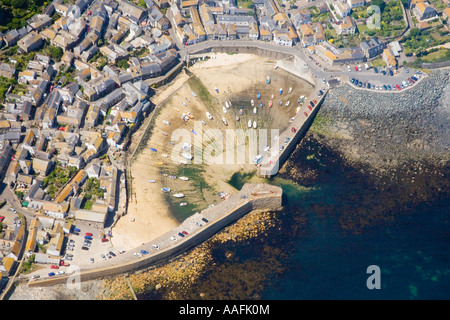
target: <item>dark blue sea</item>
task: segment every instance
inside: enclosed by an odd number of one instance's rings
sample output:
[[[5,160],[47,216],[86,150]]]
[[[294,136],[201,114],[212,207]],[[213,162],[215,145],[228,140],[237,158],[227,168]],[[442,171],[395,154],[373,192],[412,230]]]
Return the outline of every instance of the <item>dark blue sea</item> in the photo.
[[[291,167],[314,174],[294,180],[287,173],[272,181],[282,187],[287,195],[287,213],[283,219],[293,222],[296,215],[304,215],[305,219],[301,232],[297,232],[291,237],[285,235],[285,241],[292,243],[286,271],[276,277],[264,290],[262,299],[292,300],[303,299],[450,299],[450,205],[448,185],[449,167],[426,170],[422,175],[412,175],[405,169],[398,170],[393,179],[372,178],[365,171],[330,159],[339,157],[322,149],[318,158],[307,157],[308,148],[300,148],[291,160]],[[380,289],[368,289],[366,282],[369,276],[366,268],[374,264],[380,268]],[[306,144],[312,146],[309,150],[317,155],[318,145],[311,141]],[[306,182],[309,190],[302,189],[302,182]],[[411,176],[415,177],[416,184],[410,184]]]

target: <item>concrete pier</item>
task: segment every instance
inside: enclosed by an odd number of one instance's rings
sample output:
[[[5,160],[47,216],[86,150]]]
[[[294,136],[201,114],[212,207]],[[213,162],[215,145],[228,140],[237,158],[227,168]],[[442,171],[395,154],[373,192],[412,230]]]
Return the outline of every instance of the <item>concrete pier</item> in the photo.
[[[274,211],[282,209],[282,188],[266,184],[254,184],[246,183],[240,191],[217,205],[203,210],[186,219],[176,228],[152,241],[114,258],[102,262],[102,267],[93,269],[82,269],[70,274],[59,275],[47,278],[30,280],[29,286],[47,286],[65,283],[72,286],[79,282],[131,272],[163,263],[191,249],[205,241],[224,228],[253,210],[261,210]],[[150,253],[139,257],[135,256],[133,252],[139,252],[144,249]],[[181,238],[176,235],[183,231],[188,232],[186,236]],[[169,240],[173,236],[177,237],[177,241]],[[160,249],[155,249],[151,245],[157,245]],[[208,222],[201,219],[205,218]]]
[[[272,151],[269,156],[265,158],[263,163],[257,168],[257,176],[265,178],[270,178],[274,176],[278,173],[279,169],[293,151],[300,140],[304,136],[311,125],[327,93],[327,91],[319,98],[317,94],[317,90],[312,96],[305,100],[304,104],[296,115],[293,122],[291,124],[285,131],[280,134],[278,140],[280,146],[284,144],[284,149],[275,153]],[[317,102],[311,111],[307,106],[314,98]],[[296,133],[292,132],[292,128],[296,128]],[[289,138],[289,142],[285,143],[285,138]],[[308,113],[308,117],[305,116],[304,112]]]

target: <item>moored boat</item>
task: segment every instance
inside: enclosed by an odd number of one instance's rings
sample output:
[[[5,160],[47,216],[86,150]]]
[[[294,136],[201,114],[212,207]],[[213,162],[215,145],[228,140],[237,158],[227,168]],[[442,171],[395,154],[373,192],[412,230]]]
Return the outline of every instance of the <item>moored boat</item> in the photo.
[[[251,100],[251,106],[254,106],[254,100]]]
[[[224,116],[222,119],[223,123],[227,126],[228,124]]]
[[[228,112],[225,106],[223,106],[223,112],[226,113]]]
[[[257,128],[257,124],[256,121],[253,121],[253,128],[256,129]]]
[[[248,123],[248,127],[251,128],[252,126],[252,120],[249,120]]]
[[[283,93],[283,89],[281,88],[280,87],[279,94],[281,95]]]
[[[268,75],[266,78],[266,83],[269,84],[270,84],[270,78]]]
[[[179,177],[180,180],[187,181],[190,179],[187,177],[181,176],[183,177]]]
[[[175,197],[178,198],[183,198],[184,196],[184,194],[182,193],[177,193],[172,195]]]
[[[168,125],[172,124],[170,122],[166,120],[162,120],[163,123]]]
[[[213,119],[212,115],[208,112],[206,112],[206,115],[209,120],[212,120]]]
[[[166,188],[162,188],[160,189],[164,192],[170,192],[171,190],[172,189],[168,188],[164,187]]]
[[[180,203],[180,206],[186,206],[189,204],[187,202],[184,202]]]
[[[292,87],[290,87],[289,90],[289,94],[292,93]]]
[[[230,107],[230,103],[229,105],[228,101],[225,101],[225,105],[228,110]]]
[[[290,102],[291,101],[287,101],[285,105],[287,108],[289,106]]]
[[[257,109],[256,106],[253,110],[253,113],[256,114],[257,113]]]
[[[272,107],[272,101],[269,102],[269,107]]]

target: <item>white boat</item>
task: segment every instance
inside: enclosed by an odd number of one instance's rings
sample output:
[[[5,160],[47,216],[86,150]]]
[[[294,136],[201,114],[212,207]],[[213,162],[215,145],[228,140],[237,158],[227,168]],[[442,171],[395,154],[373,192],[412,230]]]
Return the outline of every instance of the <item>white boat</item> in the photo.
[[[262,159],[262,155],[258,155],[253,158],[253,162],[256,164],[260,163]]]
[[[251,106],[254,106],[254,100],[251,100]]]
[[[263,150],[267,153],[269,153],[270,149],[270,146],[266,146]]]
[[[187,181],[190,179],[187,177],[181,176],[183,177],[179,177],[180,180]]]
[[[253,121],[253,128],[256,129],[257,128],[257,124],[256,121]]]
[[[256,106],[253,110],[253,113],[256,114],[257,114],[257,110]]]
[[[160,133],[166,136],[168,136],[168,133],[163,131],[160,131]]]
[[[272,101],[274,98],[274,94],[272,94],[271,97]]]
[[[225,106],[223,106],[223,112],[226,114],[228,112]]]
[[[162,120],[163,123],[167,125],[168,125],[172,124],[170,122],[166,120]]]
[[[285,105],[287,108],[289,106],[290,102],[291,101],[287,101]]]
[[[189,204],[187,202],[184,202],[180,203],[180,206],[186,206]]]
[[[289,94],[292,93],[292,87],[290,87],[289,90]]]
[[[248,127],[251,128],[252,126],[252,120],[249,120],[248,123]]]
[[[229,109],[230,107],[229,103],[227,102],[229,101],[225,101],[226,108]]]
[[[182,153],[182,156],[187,159],[190,160],[193,158],[191,154],[186,153]]]
[[[297,107],[296,112],[297,114],[299,112],[301,107]]]
[[[206,112],[206,115],[209,120],[212,120],[213,119],[212,115],[208,112]]]
[[[184,196],[184,194],[182,193],[177,193],[172,195],[175,197],[178,198],[183,198]]]
[[[155,181],[157,180],[148,180],[148,182],[153,183],[157,182]]]
[[[222,119],[222,120],[225,125],[228,126],[228,124],[224,116]]]
[[[162,157],[168,158],[169,156],[166,154],[161,154]]]
[[[171,191],[170,188],[162,188],[160,189],[164,192],[170,192]]]
[[[193,146],[189,143],[184,143],[183,148],[185,151],[190,151],[192,147]]]

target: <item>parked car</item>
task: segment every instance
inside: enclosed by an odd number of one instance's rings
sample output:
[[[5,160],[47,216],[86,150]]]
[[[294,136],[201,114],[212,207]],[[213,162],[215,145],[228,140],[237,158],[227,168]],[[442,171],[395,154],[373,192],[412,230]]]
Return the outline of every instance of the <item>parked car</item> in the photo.
[[[185,235],[188,235],[188,232],[184,231],[181,232]]]
[[[56,273],[59,275],[65,274],[65,272],[61,270]]]
[[[85,236],[85,239],[92,240],[93,239],[92,236]]]
[[[144,250],[139,251],[143,254],[148,254],[149,252],[145,250]]]
[[[401,90],[401,87],[399,85],[395,85],[395,87],[398,89],[396,90]]]
[[[88,231],[87,233],[86,231],[85,236],[91,236],[92,238],[93,234],[89,232]]]
[[[55,273],[53,272],[49,272],[51,273],[48,273],[49,278],[50,277],[55,275]]]
[[[170,238],[171,241],[177,241],[176,237],[172,236]]]
[[[5,218],[6,217],[2,215],[1,217],[0,215],[0,222],[4,222],[3,221]]]
[[[90,258],[90,262],[93,263],[94,263],[94,258]]]
[[[59,269],[59,266],[55,265],[51,265],[50,268],[53,269]]]
[[[285,144],[289,143],[290,139],[289,137],[286,137],[284,141]]]
[[[71,257],[65,257],[65,260],[72,261],[73,258]]]
[[[106,238],[102,238],[101,241],[101,242],[105,243],[103,242],[107,242],[110,240]]]
[[[179,231],[178,236],[183,237],[184,237],[186,236],[182,233],[180,232]]]
[[[102,259],[105,260],[106,260],[106,256],[103,254],[101,254]]]
[[[81,249],[83,250],[87,250],[85,251],[89,250],[89,247],[84,246],[83,245]]]
[[[111,251],[109,251],[109,254],[114,257],[117,255],[115,254]]]
[[[369,82],[367,85],[368,90],[369,89],[371,89],[371,84]]]
[[[207,223],[209,222],[206,218],[202,218],[202,222],[203,221]]]
[[[32,275],[34,276],[31,278],[36,279],[40,278],[40,275],[36,275],[38,274],[34,275]]]

